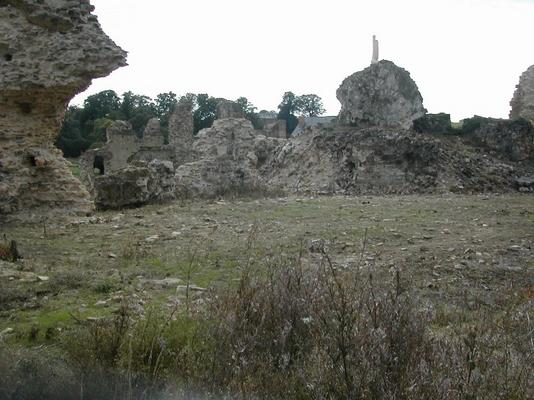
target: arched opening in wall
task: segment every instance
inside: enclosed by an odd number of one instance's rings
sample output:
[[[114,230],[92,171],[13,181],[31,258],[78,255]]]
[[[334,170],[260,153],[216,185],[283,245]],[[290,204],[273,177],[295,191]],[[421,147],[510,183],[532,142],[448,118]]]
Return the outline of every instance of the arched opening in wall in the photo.
[[[94,172],[98,175],[103,175],[105,174],[104,161],[103,157],[96,155],[94,159],[93,166]]]

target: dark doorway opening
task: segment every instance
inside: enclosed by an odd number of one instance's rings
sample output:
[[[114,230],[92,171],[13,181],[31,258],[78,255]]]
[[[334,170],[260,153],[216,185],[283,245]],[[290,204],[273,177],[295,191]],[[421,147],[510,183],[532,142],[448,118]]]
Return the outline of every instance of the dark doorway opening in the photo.
[[[98,175],[105,175],[104,160],[102,156],[95,156],[93,164],[93,167],[96,171]]]

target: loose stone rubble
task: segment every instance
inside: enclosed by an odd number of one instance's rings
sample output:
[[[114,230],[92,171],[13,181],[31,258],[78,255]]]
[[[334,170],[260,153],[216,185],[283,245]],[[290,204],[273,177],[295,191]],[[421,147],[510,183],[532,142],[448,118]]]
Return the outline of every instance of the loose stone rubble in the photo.
[[[513,98],[510,103],[511,107],[510,118],[513,119],[522,117],[534,124],[534,65],[532,65],[523,73],[517,86]]]
[[[337,97],[341,104],[341,109],[338,119],[339,124],[356,126],[364,128],[373,126],[395,128],[411,129],[414,120],[424,115],[426,111],[423,106],[423,100],[417,86],[407,71],[397,66],[392,61],[382,60],[365,69],[352,75],[345,79],[337,91]]]
[[[74,178],[60,152],[52,145],[60,129],[67,103],[73,96],[87,88],[93,78],[106,76],[118,67],[124,66],[126,53],[118,47],[102,31],[88,1],[62,0],[4,0],[0,4],[0,215],[23,213],[28,214],[68,213],[85,214],[94,209],[87,190]]]

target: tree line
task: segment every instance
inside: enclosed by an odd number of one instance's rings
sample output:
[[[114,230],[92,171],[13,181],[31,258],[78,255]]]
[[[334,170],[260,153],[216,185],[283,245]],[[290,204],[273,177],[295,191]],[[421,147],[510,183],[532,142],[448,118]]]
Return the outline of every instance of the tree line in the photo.
[[[216,118],[218,99],[206,94],[197,94],[189,93],[179,98],[174,92],[159,93],[154,99],[147,96],[136,94],[130,91],[124,93],[120,97],[114,90],[106,90],[86,98],[82,106],[71,106],[67,109],[62,127],[56,142],[56,146],[61,149],[66,157],[77,157],[89,148],[97,147],[106,141],[106,130],[114,120],[122,120],[130,122],[136,134],[141,137],[148,121],[153,118],[159,118],[164,136],[167,136],[169,119],[180,99],[189,102],[192,107],[195,134],[202,129],[210,127]],[[236,102],[242,107],[245,117],[250,120],[256,129],[262,129],[261,114],[276,115],[277,119],[286,120],[288,133],[292,132],[299,122],[297,116],[318,116],[325,112],[321,98],[314,94],[298,96],[291,92],[285,92],[278,108],[279,112],[262,110],[257,114],[257,108],[245,97],[238,98]]]

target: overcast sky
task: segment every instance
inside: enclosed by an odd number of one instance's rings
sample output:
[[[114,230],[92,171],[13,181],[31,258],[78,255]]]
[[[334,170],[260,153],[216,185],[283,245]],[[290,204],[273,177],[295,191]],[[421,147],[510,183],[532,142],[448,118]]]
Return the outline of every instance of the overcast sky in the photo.
[[[447,112],[456,120],[475,115],[507,118],[510,101],[521,73],[534,63],[534,0],[152,0],[91,0],[103,29],[116,43],[129,52],[128,65],[108,77],[95,80],[88,90],[74,99],[73,104],[82,104],[84,97],[110,88],[121,94],[128,90],[153,97],[162,92],[172,91],[179,95],[192,92],[233,99],[244,96],[260,109],[275,110],[285,90],[300,94],[315,93],[322,97],[328,114],[336,115],[341,107],[335,96],[336,90],[345,77],[368,66],[372,55],[372,35],[376,34],[380,44],[380,58],[390,60],[409,71],[420,89],[426,107],[430,113]]]

